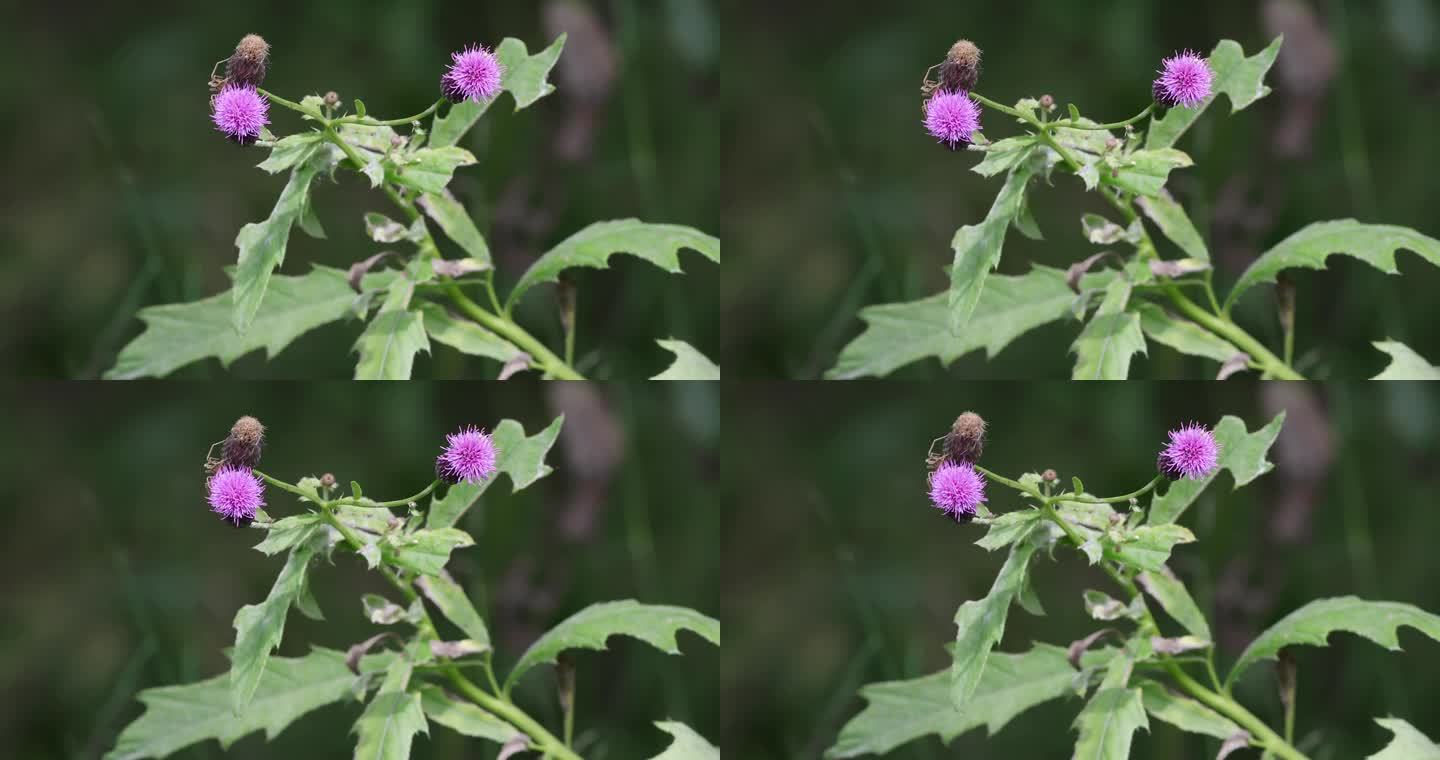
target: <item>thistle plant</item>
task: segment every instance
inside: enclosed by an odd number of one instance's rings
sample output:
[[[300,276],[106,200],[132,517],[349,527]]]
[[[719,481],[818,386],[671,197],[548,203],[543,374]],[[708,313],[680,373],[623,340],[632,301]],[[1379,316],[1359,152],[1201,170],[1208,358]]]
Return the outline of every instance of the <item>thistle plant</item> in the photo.
[[[1253,433],[1237,417],[1225,416],[1213,427],[1192,423],[1176,427],[1156,454],[1158,474],[1138,489],[1106,498],[1089,493],[1078,476],[1065,483],[1053,469],[1009,478],[950,452],[977,450],[983,426],[956,427],[931,445],[945,444],[929,457],[931,507],[962,524],[957,530],[987,529],[975,544],[988,551],[1005,550],[1007,555],[986,597],[961,603],[954,618],[957,629],[949,668],[916,679],[869,684],[859,692],[869,705],[845,725],[826,757],[844,758],[883,753],[933,733],[945,741],[983,725],[992,735],[1030,707],[1063,698],[1076,708],[1074,759],[1109,760],[1129,757],[1134,735],[1155,720],[1216,740],[1220,758],[1245,747],[1259,750],[1267,757],[1301,760],[1307,756],[1297,747],[1296,660],[1288,655],[1290,646],[1326,646],[1332,632],[1345,631],[1398,651],[1398,628],[1409,626],[1440,642],[1440,617],[1407,604],[1342,597],[1313,601],[1285,616],[1253,640],[1221,676],[1211,626],[1183,581],[1169,567],[1171,555],[1197,538],[1177,521],[1224,470],[1243,488],[1274,467],[1265,457],[1284,423],[1284,412]],[[1059,643],[1036,643],[1026,651],[998,652],[1013,603],[1036,615],[1044,614],[1030,568],[1044,556],[1068,562],[1067,548],[1108,578],[1110,589],[1084,591],[1079,601],[1093,622],[1092,629],[1063,632]],[[1275,661],[1284,718],[1272,726],[1236,698],[1233,687],[1241,676],[1268,661]],[[1397,737],[1372,757],[1384,760],[1434,756],[1436,746],[1400,716],[1376,719]],[[999,492],[985,493],[984,481]]]
[[[326,704],[346,702],[362,705],[354,724],[356,760],[395,760],[408,757],[416,734],[429,732],[432,723],[499,746],[499,757],[532,751],[551,758],[579,760],[582,748],[575,745],[577,660],[565,653],[579,648],[603,650],[612,635],[632,636],[668,654],[680,654],[677,635],[685,629],[719,646],[719,621],[687,608],[626,600],[596,603],[578,611],[540,636],[502,674],[484,617],[446,567],[453,552],[473,545],[475,539],[455,525],[504,473],[518,492],[552,472],[545,459],[564,422],[560,417],[531,437],[517,421],[503,420],[490,432],[469,425],[448,436],[433,463],[434,477],[413,496],[375,501],[353,480],[347,494],[331,473],[287,482],[258,469],[265,429],[252,417],[242,418],[205,463],[208,503],[224,524],[264,532],[255,548],[268,556],[286,557],[267,598],[237,611],[230,671],[197,683],[148,689],[138,695],[147,710],[122,731],[106,760],[164,757],[193,744],[216,738],[225,749],[238,739],[262,728],[270,740],[296,719]],[[389,595],[366,593],[345,615],[361,615],[381,630],[375,636],[337,648],[315,645],[301,657],[271,656],[280,644],[291,607],[313,620],[325,620],[312,589],[312,571],[347,561],[377,573],[393,590]],[[561,726],[546,727],[514,699],[515,686],[542,665],[556,666]],[[683,723],[662,720],[655,725],[674,738],[663,757],[718,758],[719,750]]]
[[[415,115],[383,120],[371,115],[362,99],[346,101],[333,91],[290,100],[263,89],[271,65],[271,47],[258,35],[246,35],[230,57],[213,67],[209,115],[217,134],[230,142],[269,153],[257,166],[269,174],[289,174],[269,218],[243,226],[235,241],[238,253],[230,290],[196,302],[149,307],[139,311],[147,329],[123,349],[107,378],[162,377],[188,364],[215,356],[225,367],[240,356],[263,347],[272,358],[300,335],[328,323],[354,318],[366,324],[353,345],[356,379],[407,379],[417,354],[431,351],[431,340],[494,362],[500,378],[528,369],[549,378],[583,379],[575,360],[580,329],[576,306],[583,283],[575,268],[605,268],[612,253],[629,253],[672,273],[681,273],[680,251],[691,250],[719,263],[719,239],[688,227],[626,219],[595,223],[574,233],[518,274],[505,294],[482,229],[449,187],[457,169],[478,161],[460,142],[504,92],[512,95],[516,110],[528,107],[556,89],[546,80],[564,48],[564,35],[533,56],[522,41],[506,38],[493,49],[475,44],[453,54],[450,66],[436,69],[436,102]],[[311,195],[325,177],[335,182],[344,170],[385,197],[398,219],[377,211],[364,214],[366,234],[378,245],[399,247],[361,256],[348,271],[317,265],[303,274],[280,274],[293,226],[315,238],[326,238]],[[661,334],[655,353],[658,379],[717,379],[719,367],[684,340]],[[516,307],[540,285],[563,281],[563,291],[555,301],[561,337],[553,347],[516,320]],[[441,233],[460,254],[454,258],[442,251]],[[675,355],[665,371],[664,351]]]
[[[1101,123],[1084,116],[1074,103],[1062,109],[1053,96],[1025,97],[1009,107],[978,92],[980,50],[963,39],[924,77],[923,130],[940,145],[982,154],[972,171],[1004,181],[986,217],[955,232],[948,291],[918,301],[870,306],[859,313],[867,328],[843,349],[828,378],[884,376],[905,365],[933,357],[945,365],[982,347],[991,357],[1029,330],[1067,318],[1083,324],[1071,347],[1074,379],[1124,379],[1133,358],[1152,342],[1216,362],[1218,379],[1249,369],[1264,378],[1304,379],[1295,362],[1296,287],[1283,273],[1294,268],[1323,269],[1330,254],[1350,255],[1387,273],[1397,274],[1396,251],[1409,250],[1440,266],[1440,241],[1403,227],[1344,220],[1315,223],[1297,231],[1257,258],[1223,294],[1217,290],[1210,253],[1203,236],[1166,186],[1172,172],[1194,164],[1176,144],[1223,93],[1238,112],[1271,92],[1263,81],[1281,49],[1280,38],[1249,58],[1235,41],[1222,40],[1207,57],[1186,50],[1163,60],[1148,89],[1148,103],[1130,119]],[[1032,212],[1032,189],[1053,186],[1055,173],[1076,175],[1102,208],[1082,215],[1080,231],[1088,242],[1104,248],[1063,270],[1037,265],[1022,275],[996,275],[1009,227],[1034,240],[1044,239]],[[1235,319],[1234,306],[1263,285],[1275,286],[1274,314],[1280,346],[1267,346]],[[1440,370],[1403,343],[1386,339],[1373,344],[1392,359],[1377,379],[1438,379]],[[982,130],[981,120],[1005,121],[1007,116],[1020,125],[1021,134],[991,141]]]

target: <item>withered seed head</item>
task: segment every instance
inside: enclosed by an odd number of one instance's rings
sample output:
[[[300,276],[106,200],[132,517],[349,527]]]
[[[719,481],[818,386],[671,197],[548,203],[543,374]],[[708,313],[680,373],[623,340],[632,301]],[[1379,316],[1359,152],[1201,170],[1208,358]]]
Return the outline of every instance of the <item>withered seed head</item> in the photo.
[[[945,454],[952,461],[973,463],[977,462],[983,452],[986,423],[978,414],[967,411],[956,418],[951,430],[947,435],[945,441]]]
[[[264,427],[255,417],[243,416],[236,421],[224,443],[222,453],[224,463],[233,466],[253,469],[259,462],[264,442]]]
[[[942,89],[950,91],[972,91],[977,83],[980,70],[981,50],[969,40],[961,39],[952,46],[941,69]]]
[[[250,34],[242,38],[231,57],[226,61],[226,77],[229,82],[242,85],[257,87],[262,84],[267,72],[270,46],[263,38],[255,34]]]

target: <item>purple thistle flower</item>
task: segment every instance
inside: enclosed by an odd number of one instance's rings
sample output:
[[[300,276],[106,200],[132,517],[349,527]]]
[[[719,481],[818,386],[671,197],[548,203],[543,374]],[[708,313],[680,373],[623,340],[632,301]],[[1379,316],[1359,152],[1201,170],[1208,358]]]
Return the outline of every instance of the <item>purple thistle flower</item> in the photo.
[[[442,92],[453,104],[469,99],[480,104],[494,98],[501,92],[504,68],[489,49],[476,45],[452,54],[452,64],[442,78]]]
[[[1197,423],[1191,423],[1169,433],[1169,442],[1159,455],[1157,466],[1162,473],[1172,480],[1177,480],[1182,477],[1194,480],[1202,479],[1216,470],[1221,447],[1209,429]]]
[[[250,145],[256,142],[263,127],[268,124],[268,101],[258,93],[255,87],[231,84],[224,87],[215,97],[212,103],[212,119],[218,129],[233,141],[243,145]]]
[[[924,124],[928,133],[953,151],[958,149],[961,144],[970,144],[974,132],[979,131],[981,109],[977,102],[971,98],[967,92],[939,90],[924,104]]]
[[[257,510],[265,504],[263,497],[264,486],[261,480],[249,469],[226,466],[220,469],[207,483],[208,491],[208,502],[214,512],[238,526],[247,525],[253,520]]]
[[[985,501],[985,483],[983,477],[968,463],[963,462],[959,463],[946,462],[936,469],[930,476],[929,482],[931,503],[957,522],[967,521],[976,515],[978,506]]]
[[[1153,83],[1152,93],[1156,102],[1165,107],[1196,107],[1212,94],[1213,75],[1205,59],[1197,53],[1186,50],[1163,60],[1159,76]]]
[[[452,485],[461,481],[476,483],[482,482],[493,476],[497,469],[497,459],[498,453],[490,436],[474,426],[469,426],[454,434],[447,435],[447,444],[436,463],[436,474],[440,480]]]

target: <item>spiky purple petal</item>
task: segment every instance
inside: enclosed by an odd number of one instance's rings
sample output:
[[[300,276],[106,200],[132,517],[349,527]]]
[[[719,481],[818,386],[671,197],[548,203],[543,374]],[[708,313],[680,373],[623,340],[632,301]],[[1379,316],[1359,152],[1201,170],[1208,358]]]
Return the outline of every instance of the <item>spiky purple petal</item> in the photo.
[[[1157,103],[1167,107],[1181,106],[1191,108],[1199,105],[1212,94],[1213,74],[1205,59],[1193,51],[1184,51],[1163,60],[1159,75],[1152,85],[1152,93]]]
[[[264,485],[260,478],[249,469],[227,466],[220,469],[208,482],[208,502],[213,512],[237,525],[246,524],[253,520],[257,510],[265,505],[264,498]]]
[[[958,522],[972,518],[976,515],[978,506],[985,501],[985,483],[983,478],[968,462],[955,463],[946,461],[930,475],[930,498],[933,505]]]
[[[980,129],[980,105],[964,91],[937,90],[924,105],[924,124],[928,133],[953,151],[971,142],[974,133]]]
[[[1205,426],[1195,423],[1191,423],[1169,433],[1169,441],[1158,457],[1159,469],[1173,481],[1182,477],[1194,480],[1202,479],[1216,470],[1221,449],[1212,432]]]
[[[452,484],[460,481],[478,483],[489,479],[496,473],[498,453],[491,437],[481,430],[473,426],[469,426],[454,434],[447,435],[447,444],[437,460],[436,471],[440,479]]]
[[[212,119],[218,130],[234,141],[244,145],[251,145],[259,138],[262,128],[268,124],[268,101],[252,86],[230,84],[223,87],[213,100]]]
[[[491,51],[483,46],[474,45],[452,54],[452,64],[442,78],[442,93],[452,102],[457,103],[467,99],[477,102],[485,102],[497,97],[502,88],[504,68]]]

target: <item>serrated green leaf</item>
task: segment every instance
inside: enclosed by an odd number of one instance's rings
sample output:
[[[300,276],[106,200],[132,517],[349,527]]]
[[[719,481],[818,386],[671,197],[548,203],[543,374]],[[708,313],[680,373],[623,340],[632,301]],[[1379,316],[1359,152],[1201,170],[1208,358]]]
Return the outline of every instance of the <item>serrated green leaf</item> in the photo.
[[[1190,258],[1206,262],[1210,261],[1208,250],[1203,239],[1184,209],[1167,191],[1163,189],[1154,196],[1143,196],[1136,199],[1138,204],[1149,218],[1157,225],[1165,236],[1173,242]]]
[[[987,534],[974,544],[989,551],[1007,546],[1029,535],[1035,524],[1040,519],[1041,513],[1036,509],[1023,509],[1002,514],[992,520]]]
[[[1206,60],[1212,72],[1213,94],[1196,108],[1172,108],[1161,118],[1152,118],[1147,137],[1147,147],[1152,149],[1172,146],[1212,103],[1223,93],[1230,99],[1233,113],[1243,109],[1271,91],[1262,81],[1277,57],[1283,37],[1277,37],[1264,50],[1247,59],[1240,45],[1232,40],[1221,40]]]
[[[313,512],[284,518],[273,523],[267,532],[267,537],[253,548],[268,555],[272,555],[285,551],[308,540],[319,528],[319,516]]]
[[[1076,297],[1066,284],[1064,271],[1038,265],[1029,272],[1019,276],[995,275],[989,278],[967,328],[957,335],[950,331],[948,295],[943,293],[918,301],[865,307],[859,315],[868,328],[843,348],[835,367],[825,373],[828,379],[851,379],[868,375],[882,377],[907,364],[934,356],[947,366],[965,353],[982,349],[992,358],[1023,333],[1067,316]],[[1086,276],[1082,281],[1083,288],[1104,287],[1115,274],[1109,271]]]
[[[1440,380],[1440,368],[1430,364],[1424,358],[1404,344],[1397,341],[1379,341],[1371,344],[1391,357],[1391,362],[1383,372],[1371,379],[1378,380]]]
[[[534,262],[521,277],[507,298],[507,306],[517,303],[530,288],[545,282],[555,282],[562,271],[575,267],[606,268],[611,254],[623,253],[638,257],[672,274],[682,273],[678,254],[681,249],[695,250],[715,263],[720,263],[720,240],[689,227],[665,224],[649,224],[636,219],[622,219],[591,224],[563,241]]]
[[[467,354],[489,358],[505,363],[522,359],[526,355],[523,351],[506,340],[476,323],[454,317],[441,305],[431,302],[426,302],[418,307],[426,331],[434,340]]]
[[[990,177],[1010,170],[1030,157],[1037,144],[1033,136],[1026,135],[1004,139],[985,146],[983,160],[970,170],[983,176]]]
[[[1187,528],[1172,523],[1168,524],[1141,526],[1128,533],[1125,540],[1115,545],[1115,551],[1118,556],[1129,563],[1144,570],[1160,572],[1169,558],[1172,549],[1177,544],[1195,542],[1195,535]]]
[[[970,730],[984,725],[992,736],[1017,716],[1038,704],[1067,695],[1076,672],[1067,661],[1065,648],[1038,643],[1032,650],[1021,654],[993,653],[970,702],[958,711],[949,699],[949,670],[916,679],[870,684],[859,690],[868,705],[845,725],[834,745],[826,753],[826,758],[847,758],[870,754],[884,754],[904,743],[934,733],[945,743]]]
[[[1077,355],[1072,374],[1073,380],[1122,380],[1128,377],[1129,364],[1134,354],[1147,352],[1139,316],[1126,310],[1132,289],[1131,281],[1118,276],[1107,285],[1104,299],[1094,315],[1071,346],[1071,351]]]
[[[1149,729],[1140,689],[1109,688],[1097,691],[1075,720],[1073,726],[1079,733],[1072,760],[1126,760],[1129,756],[1134,733],[1141,728]]]
[[[1243,651],[1227,678],[1227,685],[1254,663],[1267,659],[1274,659],[1282,647],[1298,645],[1326,646],[1329,634],[1338,631],[1346,631],[1366,638],[1392,651],[1399,651],[1398,630],[1400,626],[1412,627],[1440,642],[1440,617],[1408,604],[1393,602],[1371,602],[1351,596],[1315,600],[1289,614],[1262,633]]]
[[[488,631],[483,619],[473,605],[465,591],[448,573],[443,570],[437,574],[418,577],[416,582],[424,593],[449,620],[455,624],[471,639],[488,646],[490,642]]]
[[[720,760],[720,749],[685,724],[674,721],[659,721],[654,724],[673,737],[672,743],[658,755],[654,756],[651,760]]]
[[[495,56],[503,68],[502,90],[511,93],[516,103],[516,111],[529,106],[555,90],[546,79],[559,57],[566,41],[566,35],[562,34],[549,46],[533,56],[529,55],[525,42],[507,37],[495,49]],[[456,144],[493,103],[494,99],[481,103],[467,100],[452,106],[444,116],[435,116],[430,139],[431,146],[442,147]]]
[[[1204,616],[1184,585],[1168,567],[1163,566],[1158,569],[1140,573],[1138,579],[1141,585],[1150,596],[1160,603],[1161,607],[1190,633],[1208,641],[1214,640]]]
[[[545,464],[545,458],[557,438],[564,421],[563,415],[553,420],[544,430],[527,438],[520,423],[507,419],[500,422],[490,435],[497,452],[497,475],[481,483],[460,483],[450,486],[444,497],[433,497],[428,513],[427,526],[433,529],[453,526],[464,512],[469,509],[498,477],[500,473],[508,474],[512,484],[512,491],[517,492],[551,473],[552,468]]]
[[[397,537],[394,541],[395,552],[394,561],[396,565],[428,575],[438,575],[448,561],[452,550],[472,546],[475,540],[465,531],[448,527],[436,529],[422,529],[404,537]]]
[[[448,237],[459,245],[469,256],[480,264],[481,271],[493,268],[491,256],[486,241],[461,203],[447,189],[437,193],[424,193],[416,200],[428,216],[436,221]]]
[[[1189,321],[1171,314],[1157,304],[1143,301],[1132,308],[1139,315],[1142,330],[1148,338],[1182,353],[1209,359],[1223,364],[1241,351],[1233,344]]]
[[[1440,760],[1440,744],[1436,744],[1406,721],[1392,717],[1375,719],[1377,723],[1395,735],[1387,746],[1376,754],[1369,756],[1369,760]]]
[[[238,259],[234,277],[232,323],[235,334],[244,335],[255,321],[274,271],[282,265],[292,225],[301,214],[312,179],[329,164],[328,154],[316,152],[310,159],[292,169],[290,178],[267,219],[261,222],[249,223],[242,227],[235,240],[238,251]]]
[[[1152,150],[1140,150],[1128,155],[1116,169],[1108,181],[1111,185],[1140,196],[1157,196],[1162,192],[1171,170],[1193,166],[1193,160],[1184,152],[1171,148]]]
[[[321,143],[321,134],[314,131],[288,136],[280,140],[273,146],[270,156],[256,167],[269,173],[274,174],[291,168],[310,159]]]
[[[1220,448],[1217,470],[1200,480],[1183,479],[1171,482],[1165,493],[1152,498],[1148,521],[1152,524],[1172,523],[1190,506],[1204,489],[1224,470],[1230,470],[1237,488],[1250,482],[1273,468],[1273,464],[1264,458],[1278,435],[1285,418],[1283,410],[1265,426],[1252,434],[1246,431],[1244,422],[1232,416],[1223,417],[1213,431]]]
[[[388,173],[391,179],[397,184],[427,193],[436,194],[442,193],[450,181],[456,168],[477,163],[474,155],[462,148],[450,146],[438,148],[423,148],[400,157],[392,154],[386,161],[392,166]]]
[[[714,645],[720,645],[720,622],[691,609],[675,606],[642,604],[632,599],[592,604],[553,627],[532,644],[520,658],[506,679],[506,691],[536,665],[555,662],[561,651],[578,648],[604,650],[608,639],[616,634],[634,637],[668,654],[680,654],[676,636],[680,630],[691,630]]]
[[[1140,685],[1144,708],[1151,716],[1185,731],[1227,740],[1243,730],[1231,720],[1222,716],[1199,702],[1174,693],[1158,682],[1146,681]]]
[[[233,618],[236,637],[229,677],[233,712],[238,716],[245,713],[259,685],[272,651],[280,645],[288,611],[302,591],[309,562],[318,548],[314,541],[294,547],[265,600],[257,605],[244,605]]]
[[[357,743],[353,756],[354,760],[408,760],[414,735],[421,732],[428,734],[428,727],[422,707],[420,694],[406,691],[415,665],[406,657],[397,657],[388,669],[381,686],[353,727],[352,732],[357,734]]]
[[[948,295],[949,327],[951,333],[958,335],[966,328],[980,300],[987,276],[999,265],[1006,232],[1019,212],[1026,186],[1037,170],[1035,162],[1025,161],[1012,169],[984,220],[977,224],[962,226],[956,233],[952,241],[954,257],[951,269],[951,283]]]
[[[317,708],[349,698],[357,677],[345,666],[345,653],[316,647],[307,656],[294,658],[275,657],[266,662],[248,708],[237,716],[232,705],[229,675],[224,674],[196,683],[147,689],[137,695],[147,710],[124,729],[104,760],[138,760],[142,758],[163,758],[183,748],[211,738],[219,741],[221,749],[228,749],[237,739],[261,729],[270,741],[296,719]],[[362,670],[370,670],[362,660]]]
[[[421,351],[429,352],[430,348],[422,317],[418,312],[401,310],[378,313],[357,340],[352,350],[359,353],[354,376],[355,380],[404,380],[410,378],[415,355]]]
[[[425,684],[418,689],[424,714],[432,721],[450,728],[466,736],[487,739],[503,745],[515,736],[523,734],[506,722],[474,704],[452,696],[439,687],[432,684]]]
[[[720,367],[686,342],[674,339],[664,340],[656,340],[660,346],[674,355],[674,360],[664,372],[651,378],[653,380],[720,380]]]
[[[337,126],[337,134],[347,143],[362,150],[362,155],[374,154],[373,158],[378,158],[392,149],[394,138],[399,135],[391,126],[368,124],[348,123]]]
[[[1002,637],[1010,605],[1025,584],[1025,577],[1029,570],[1029,561],[1038,547],[1035,537],[1043,532],[1033,527],[1030,532],[1012,545],[1005,563],[997,574],[990,590],[984,598],[965,602],[958,608],[954,618],[957,630],[953,661],[950,670],[950,703],[963,710],[968,706],[980,682],[992,649],[997,645]]]
[[[1242,274],[1225,300],[1224,308],[1228,310],[1249,288],[1262,283],[1274,283],[1279,272],[1291,268],[1325,269],[1325,260],[1331,255],[1340,254],[1355,258],[1388,274],[1398,274],[1395,257],[1398,250],[1411,250],[1431,264],[1440,266],[1440,241],[1408,228],[1389,225],[1364,224],[1352,219],[1344,219],[1311,224],[1288,237],[1256,259]]]

